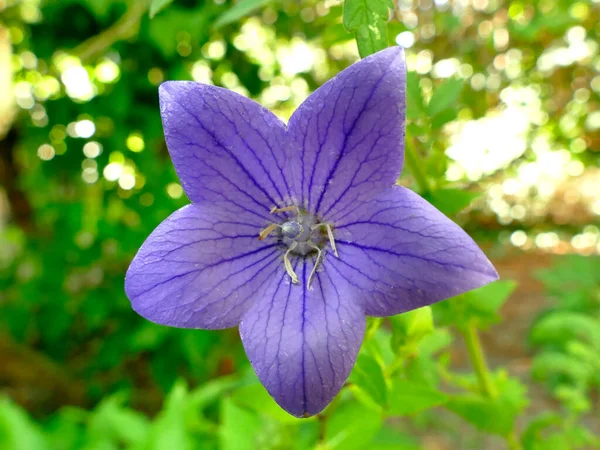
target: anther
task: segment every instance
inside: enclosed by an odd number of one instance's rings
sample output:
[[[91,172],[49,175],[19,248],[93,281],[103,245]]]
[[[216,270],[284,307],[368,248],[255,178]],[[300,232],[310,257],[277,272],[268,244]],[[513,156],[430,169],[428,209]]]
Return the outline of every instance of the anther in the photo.
[[[338,254],[332,229],[330,224],[328,223],[318,223],[320,224],[316,224],[310,229],[314,230],[320,227],[325,227],[328,237],[329,241],[335,256],[339,259],[339,254]]]
[[[291,279],[292,283],[297,284],[299,283],[299,280],[291,264],[289,257],[290,252],[296,248],[298,244],[298,243],[294,241],[290,247],[288,249],[284,255],[284,266],[287,272]]]
[[[296,211],[299,216],[300,212],[298,206],[294,205],[291,206],[283,207],[284,208],[273,207],[270,211],[271,214],[276,214],[276,213],[292,211]]]
[[[261,240],[262,240],[269,236],[279,225],[273,223],[268,226],[261,231],[260,231],[258,239]]]

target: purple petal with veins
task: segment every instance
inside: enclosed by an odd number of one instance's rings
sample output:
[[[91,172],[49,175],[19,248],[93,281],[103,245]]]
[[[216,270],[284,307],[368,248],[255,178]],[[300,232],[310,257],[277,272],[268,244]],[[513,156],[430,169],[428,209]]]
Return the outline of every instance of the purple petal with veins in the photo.
[[[395,183],[403,164],[406,77],[405,72],[404,53],[398,48],[390,48],[365,59],[345,70],[316,90],[296,111],[290,119],[289,130],[290,138],[298,149],[294,154],[293,167],[298,200],[307,209],[331,220],[338,214],[352,209],[355,202],[365,200]]]
[[[403,187],[395,186],[376,198],[356,208],[336,223],[336,241],[341,258],[330,260],[340,277],[361,290],[364,301],[366,314],[376,316],[394,315],[427,305],[463,293],[494,281],[498,278],[496,270],[476,244],[462,229],[418,195]]]
[[[226,89],[192,82],[165,82],[159,88],[161,112],[167,145],[176,170],[186,194],[192,202],[207,201],[213,204],[234,204],[270,221],[269,210],[291,199],[291,175],[287,172],[289,168],[286,142],[286,127],[277,117],[254,101]]]
[[[350,301],[352,287],[346,283],[339,284],[334,272],[325,264],[322,271],[318,272],[312,289],[307,289],[306,284],[294,285],[287,282],[285,273],[280,273],[261,298],[257,299],[250,310],[245,314],[240,325],[240,334],[248,356],[258,376],[267,390],[282,407],[292,414],[299,417],[317,414],[329,403],[341,388],[347,378],[354,363],[363,338],[365,327],[365,316],[360,301]],[[312,261],[299,257],[293,263],[300,277],[306,278],[312,269]]]
[[[241,211],[225,210],[208,204],[192,204],[179,209],[157,227],[142,246],[128,269],[125,281],[125,289],[134,309],[147,319],[160,324],[179,327],[214,329],[234,327],[257,296],[263,283],[270,284],[280,270],[280,249],[276,243],[265,244],[256,239],[257,224],[253,215]]]
[[[292,116],[288,127],[259,104],[228,90],[191,82],[167,82],[160,87],[161,111],[168,149],[184,189],[192,203],[168,217],[146,240],[132,262],[126,276],[125,289],[135,311],[153,322],[176,327],[217,329],[240,325],[240,335],[249,358],[261,382],[283,409],[300,418],[320,412],[341,389],[351,370],[363,339],[366,315],[382,316],[396,314],[430,304],[497,280],[497,273],[484,254],[464,231],[416,194],[394,184],[402,168],[405,112],[405,66],[403,49],[396,47],[379,52],[351,66],[313,93]]]

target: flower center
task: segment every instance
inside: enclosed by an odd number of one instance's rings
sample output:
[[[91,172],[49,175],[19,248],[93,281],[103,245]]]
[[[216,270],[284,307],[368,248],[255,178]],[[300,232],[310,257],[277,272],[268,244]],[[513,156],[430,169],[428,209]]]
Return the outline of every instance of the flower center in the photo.
[[[320,221],[316,216],[305,211],[301,211],[297,206],[289,206],[282,208],[273,208],[270,213],[276,213],[290,211],[295,212],[295,216],[281,224],[273,223],[268,226],[259,233],[259,240],[264,239],[275,232],[277,238],[288,247],[284,255],[284,266],[293,283],[297,284],[299,281],[297,276],[293,269],[289,258],[290,254],[302,256],[316,254],[316,260],[306,285],[310,287],[311,281],[316,271],[323,260],[323,253],[328,241],[336,257],[338,256],[331,223]]]
[[[282,241],[288,248],[292,254],[305,256],[323,249],[326,243],[326,230],[321,226],[315,226],[320,223],[313,215],[306,213],[300,213],[297,217],[282,224],[280,228],[281,230]]]

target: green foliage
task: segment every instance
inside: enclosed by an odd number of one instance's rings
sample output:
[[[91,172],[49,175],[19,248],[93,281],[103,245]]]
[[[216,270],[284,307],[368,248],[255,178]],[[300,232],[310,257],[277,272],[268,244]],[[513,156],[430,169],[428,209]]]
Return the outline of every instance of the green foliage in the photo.
[[[455,297],[446,302],[439,303],[433,306],[436,317],[442,324],[455,325],[460,328],[470,323],[482,328],[485,328],[500,321],[499,311],[502,306],[508,299],[516,287],[515,282],[508,280],[500,280],[477,289]]]
[[[0,399],[0,443],[3,448],[14,450],[26,450],[35,449],[44,450],[49,448],[39,428],[27,415],[22,409],[5,398]]]
[[[467,448],[444,424],[447,414],[479,431],[459,427],[476,444],[469,448],[486,448],[485,434],[502,435],[512,448],[528,450],[600,448],[594,431],[600,375],[600,263],[597,257],[570,256],[538,274],[552,306],[531,325],[531,374],[561,405],[528,420],[539,405],[527,410],[526,386],[500,368],[490,373],[482,356],[464,354],[463,338],[487,328],[490,341],[514,328],[497,328],[505,304],[515,289],[515,282],[503,280],[444,302],[384,320],[369,318],[364,344],[347,386],[320,416],[299,420],[282,411],[251,372],[236,331],[175,330],[149,323],[134,315],[123,292],[123,276],[132,257],[152,228],[186,202],[164,145],[157,98],[157,86],[167,79],[196,79],[243,92],[287,119],[305,96],[359,57],[350,42],[353,34],[363,57],[394,43],[398,33],[411,32],[416,39],[408,54],[406,168],[399,182],[419,192],[477,238],[491,243],[503,241],[513,230],[572,232],[581,222],[563,225],[546,216],[508,217],[484,206],[493,203],[489,193],[539,159],[546,144],[586,167],[597,165],[597,155],[585,149],[598,141],[598,131],[586,125],[587,116],[598,110],[597,53],[547,71],[540,68],[552,57],[578,47],[592,49],[598,38],[596,5],[589,1],[490,2],[484,9],[458,10],[437,5],[391,13],[392,0],[345,0],[344,5],[310,0],[170,1],[68,0],[41,2],[1,2],[0,45],[7,28],[19,112],[9,135],[0,139],[0,375],[7,398],[0,399],[0,446],[1,450],[102,449],[155,450],[166,448],[356,449],[417,450],[440,434],[444,445]],[[540,121],[524,132],[528,151],[511,163],[479,176],[448,176],[454,161],[446,153],[459,126],[503,111],[511,88],[532,89],[539,110],[525,112]],[[80,120],[91,120],[96,128],[90,137],[77,136],[72,127]],[[114,167],[136,179],[133,187],[109,174]],[[89,96],[77,97],[72,87],[89,87]],[[64,72],[70,67],[78,73],[74,86]],[[42,159],[44,144],[53,147],[52,159]],[[440,63],[454,67],[452,73],[436,70]],[[507,47],[500,46],[504,32],[509,32]]]
[[[452,396],[448,402],[447,407],[482,431],[505,436],[509,436],[514,427],[517,418],[527,406],[528,402],[524,386],[516,380],[509,378],[503,373],[498,373],[493,380],[497,388],[498,394],[492,397],[483,394],[473,393]]]
[[[387,386],[382,367],[376,359],[364,353],[359,356],[349,379],[351,382],[356,384],[358,392],[356,394],[358,398],[362,394],[368,396],[375,405],[384,408],[388,405],[388,401]]]
[[[435,207],[448,216],[452,216],[458,213],[470,205],[472,201],[479,197],[480,193],[456,189],[438,189],[431,193],[426,197]]]
[[[446,394],[430,387],[407,380],[401,379],[395,379],[392,383],[392,387],[390,393],[390,404],[389,413],[392,415],[410,415],[437,406],[447,403],[449,398]]]
[[[325,438],[324,442],[325,448],[335,450],[356,450],[365,448],[375,437],[381,428],[383,422],[381,413],[376,410],[369,409],[359,403],[347,401],[339,405],[328,420],[325,432]]]
[[[427,112],[429,116],[433,118],[438,115],[447,110],[456,107],[456,103],[458,99],[464,82],[460,79],[449,79],[445,81],[435,89],[428,105]]]
[[[587,258],[575,256],[567,256],[557,260],[553,267],[540,271],[539,276],[549,293],[554,297],[555,305],[539,317],[532,327],[530,336],[531,342],[538,350],[532,365],[532,374],[534,378],[545,383],[550,389],[554,396],[568,412],[571,420],[562,422],[560,417],[555,415],[543,415],[536,421],[532,421],[524,436],[524,441],[530,449],[540,449],[550,445],[560,448],[600,448],[600,440],[582,425],[577,424],[575,419],[595,407],[591,399],[592,392],[600,388],[600,274],[597,257]]]
[[[363,58],[387,47],[387,22],[389,19],[390,10],[393,10],[395,3],[391,0],[346,0],[344,4],[343,21],[344,25],[349,32],[355,33],[357,43],[360,56]]]
[[[527,426],[523,433],[522,440],[524,450],[537,450],[552,449],[563,450],[591,449],[600,448],[600,439],[592,434],[588,429],[582,426],[564,423],[563,419],[559,414],[551,412],[545,412],[533,418]]]
[[[391,317],[390,320],[392,324],[392,347],[397,352],[402,352],[407,353],[416,352],[419,344],[424,337],[433,332],[434,328],[432,312],[430,307],[426,306],[403,314]]]
[[[221,419],[222,425],[219,430],[220,443],[220,447],[225,450],[251,450],[257,448],[257,443],[254,439],[261,429],[261,424],[259,416],[237,405],[233,400],[225,398],[222,403],[221,410]]]

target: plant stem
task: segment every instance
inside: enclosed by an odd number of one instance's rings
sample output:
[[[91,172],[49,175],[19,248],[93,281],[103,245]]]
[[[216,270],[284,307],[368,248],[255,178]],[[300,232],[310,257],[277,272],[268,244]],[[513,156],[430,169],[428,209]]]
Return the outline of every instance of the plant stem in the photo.
[[[460,331],[464,338],[473,367],[478,379],[480,391],[490,399],[494,399],[498,394],[496,387],[491,378],[479,336],[476,328],[474,324],[470,323]],[[505,437],[508,446],[510,450],[521,450],[522,447],[517,434],[514,429]]]
[[[513,429],[510,434],[506,436],[506,440],[509,448],[511,450],[521,450],[522,448],[521,443],[520,443],[515,431]]]
[[[149,6],[149,0],[136,0],[131,3],[126,11],[120,19],[110,27],[99,34],[88,39],[73,50],[73,54],[78,57],[84,62],[91,60],[104,52],[118,41],[130,39],[136,35],[138,31],[140,23]]]
[[[496,388],[491,379],[477,330],[473,324],[469,324],[461,331],[464,338],[472,364],[478,380],[481,392],[486,396],[490,398],[495,398],[497,394]]]
[[[423,171],[418,157],[416,153],[416,147],[415,138],[410,145],[406,144],[405,149],[405,160],[408,167],[411,173],[415,179],[419,187],[422,194],[428,194],[431,190],[430,186],[425,173]]]

